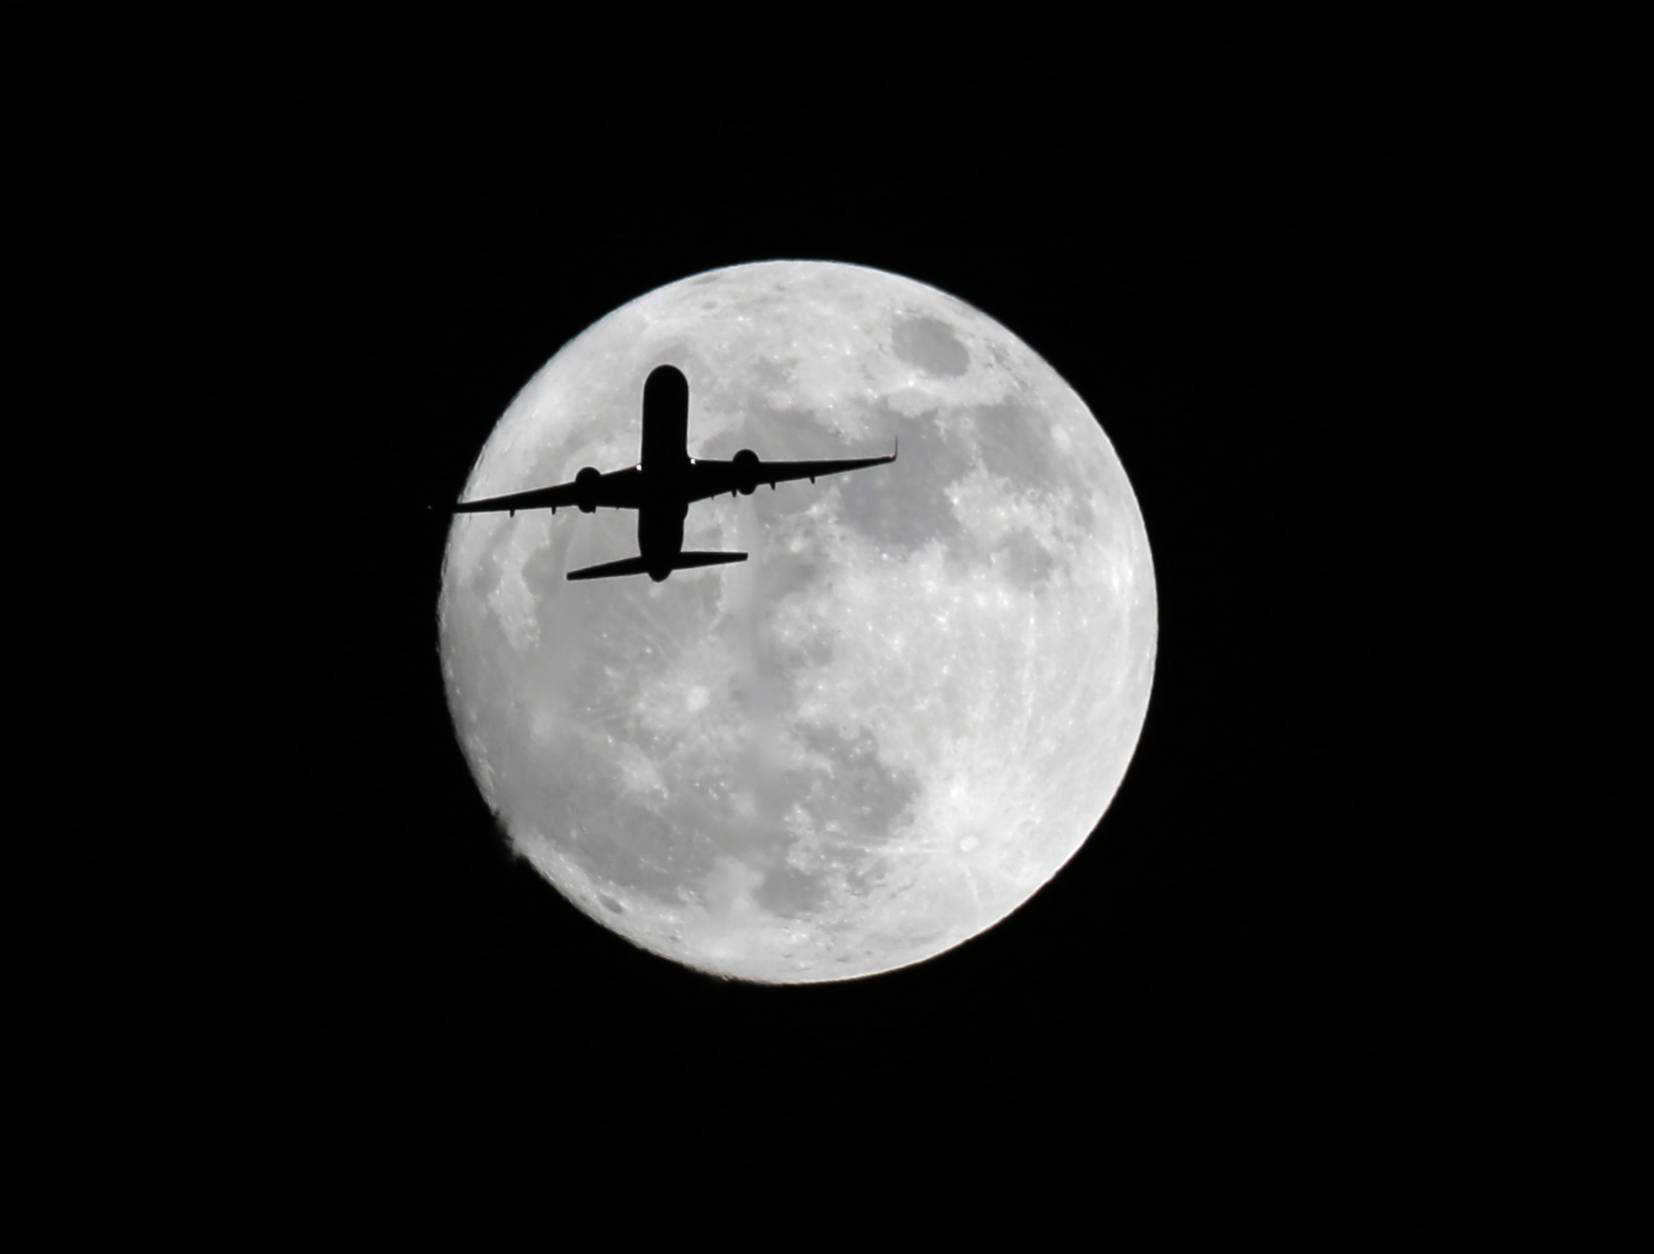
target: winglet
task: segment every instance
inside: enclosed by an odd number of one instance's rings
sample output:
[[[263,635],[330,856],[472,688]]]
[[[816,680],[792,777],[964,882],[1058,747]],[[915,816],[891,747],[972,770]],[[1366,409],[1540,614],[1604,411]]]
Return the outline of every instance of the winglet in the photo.
[[[897,460],[899,452],[899,436],[893,436],[893,452],[890,460],[893,462]]]

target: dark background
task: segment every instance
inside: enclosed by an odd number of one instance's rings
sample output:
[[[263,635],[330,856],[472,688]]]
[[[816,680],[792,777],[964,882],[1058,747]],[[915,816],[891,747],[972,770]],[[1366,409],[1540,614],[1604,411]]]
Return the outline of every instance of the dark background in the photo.
[[[1356,404],[1356,387],[1335,368],[1361,241],[1341,231],[1314,174],[1243,161],[1160,177],[1113,175],[1104,159],[1076,177],[1035,177],[1009,154],[997,192],[932,171],[838,171],[838,177],[562,178],[453,193],[408,177],[388,191],[358,177],[308,223],[331,261],[306,341],[332,397],[303,427],[343,486],[372,486],[328,521],[364,533],[317,572],[332,604],[298,628],[326,683],[303,689],[313,728],[300,794],[326,796],[282,854],[303,881],[275,967],[296,1058],[330,1077],[385,1093],[473,1069],[560,1076],[582,1103],[646,1077],[690,1076],[698,1094],[732,1087],[784,1107],[817,1082],[968,1092],[1006,1105],[1175,1108],[1293,1090],[1327,1065],[1335,999],[1352,976],[1324,925],[1345,907],[1347,859],[1330,857],[1355,804],[1330,800],[1325,764],[1339,746],[1313,709],[1346,681],[1326,659],[1329,522],[1312,498],[1327,489],[1327,427]],[[438,666],[435,609],[446,524],[424,506],[457,498],[472,462],[510,398],[565,340],[628,299],[699,270],[775,257],[846,261],[892,270],[962,297],[1022,337],[1076,389],[1108,433],[1138,494],[1154,556],[1161,621],[1154,692],[1135,760],[1104,821],[1067,867],[1022,909],[975,940],[918,967],[844,984],[772,989],[703,977],[636,949],[584,918],[505,847],[451,733]]]

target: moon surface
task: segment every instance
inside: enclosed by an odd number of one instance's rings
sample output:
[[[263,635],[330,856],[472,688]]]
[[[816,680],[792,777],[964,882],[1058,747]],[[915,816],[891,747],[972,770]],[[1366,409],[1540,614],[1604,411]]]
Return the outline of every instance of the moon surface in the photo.
[[[567,570],[636,554],[636,514],[623,511],[459,515],[449,533],[439,606],[441,660],[456,731],[479,788],[514,848],[591,919],[662,957],[717,975],[778,984],[857,978],[924,961],[987,929],[1026,901],[1076,853],[1117,792],[1140,734],[1150,694],[1158,624],[1154,574],[1141,512],[1114,448],[1076,392],[1011,332],[959,299],[896,274],[836,263],[783,261],[732,267],[670,283],[615,310],[564,346],[526,385],[499,420],[469,477],[468,499],[567,482],[586,464],[607,472],[638,461],[643,380],[656,365],[675,364],[690,380],[689,454],[723,459],[748,446],[765,459],[864,458],[901,446],[896,464],[691,505],[684,548],[748,551],[747,563],[640,578],[567,583]]]

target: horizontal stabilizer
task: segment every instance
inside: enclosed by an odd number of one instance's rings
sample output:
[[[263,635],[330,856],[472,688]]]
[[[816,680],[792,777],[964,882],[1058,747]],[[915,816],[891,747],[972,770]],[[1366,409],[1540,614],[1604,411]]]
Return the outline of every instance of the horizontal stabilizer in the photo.
[[[596,565],[567,573],[567,580],[585,580],[647,573],[647,567],[642,556]]]
[[[573,581],[651,573],[643,557],[639,556],[584,568],[567,573],[567,579]],[[749,557],[747,553],[727,552],[690,551],[681,553],[671,561],[669,569],[673,570],[745,561]]]
[[[743,552],[687,551],[680,554],[672,563],[673,569],[680,569],[746,561],[749,555]]]

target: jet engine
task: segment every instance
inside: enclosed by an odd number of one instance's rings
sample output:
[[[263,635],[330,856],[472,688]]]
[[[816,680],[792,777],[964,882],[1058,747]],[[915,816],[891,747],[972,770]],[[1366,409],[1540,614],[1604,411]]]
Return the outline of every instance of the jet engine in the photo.
[[[755,490],[758,481],[757,476],[760,459],[752,449],[741,449],[734,455],[733,464],[738,473],[738,490],[744,495],[751,495]]]
[[[594,513],[597,507],[595,498],[598,484],[602,477],[601,472],[594,467],[588,466],[581,469],[576,476],[577,502],[580,511],[589,514]]]

